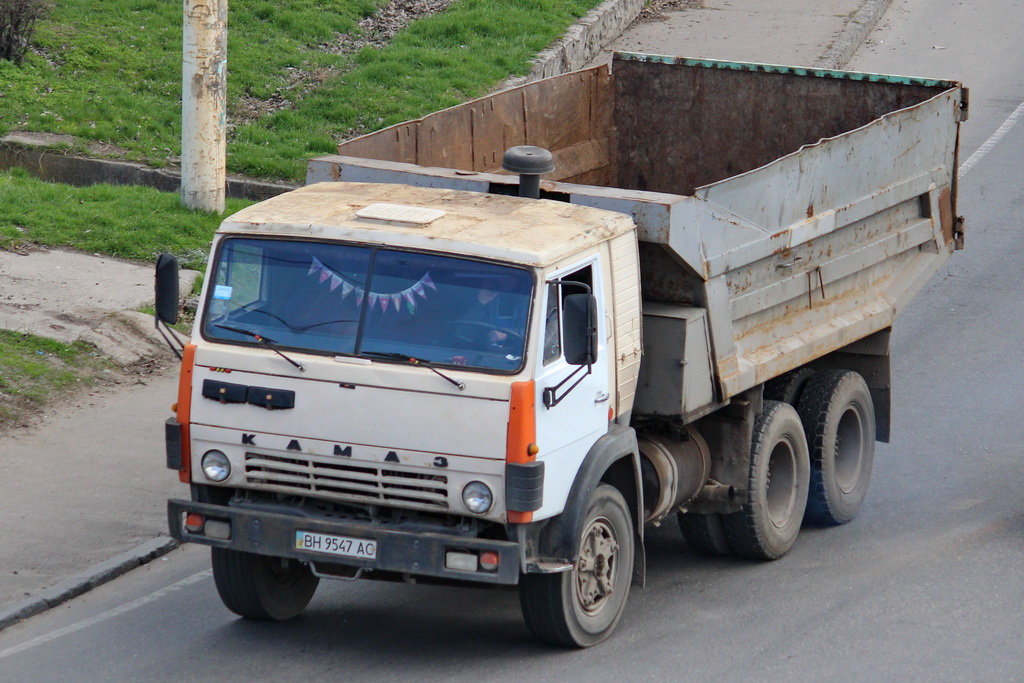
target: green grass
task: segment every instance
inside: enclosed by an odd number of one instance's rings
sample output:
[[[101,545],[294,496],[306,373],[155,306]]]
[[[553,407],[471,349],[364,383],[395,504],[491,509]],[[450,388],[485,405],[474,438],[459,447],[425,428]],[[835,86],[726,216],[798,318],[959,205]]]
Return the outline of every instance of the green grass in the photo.
[[[86,142],[103,142],[123,148],[130,159],[159,166],[180,150],[180,123],[182,2],[163,0],[109,0],[100,7],[90,0],[59,0],[47,20],[40,23],[34,41],[42,54],[32,54],[21,68],[0,61],[0,130],[25,130],[70,134]],[[229,96],[233,102],[245,94],[265,98],[287,82],[289,67],[319,68],[339,65],[340,59],[307,48],[353,28],[357,19],[375,9],[373,0],[289,0],[288,4],[265,2],[238,3],[229,9]]]
[[[185,268],[204,270],[210,242],[223,217],[183,208],[177,194],[159,192],[151,188],[102,185],[79,187],[47,183],[34,178],[21,168],[0,173],[0,248],[12,249],[27,242],[52,247],[66,247],[133,260],[152,261],[159,252],[168,251],[176,255]],[[244,200],[228,200],[228,212],[234,212],[252,203]]]
[[[228,170],[259,177],[302,180],[307,157],[333,152],[339,140],[358,132],[367,132],[479,96],[510,75],[527,73],[529,60],[564,32],[569,24],[597,4],[596,0],[459,0],[445,12],[412,24],[383,49],[366,48],[354,56],[331,55],[316,48],[345,32],[384,0],[290,0],[287,4],[266,2],[238,3],[229,7],[228,88],[229,125]],[[61,0],[38,29],[35,41],[42,52],[30,56],[21,68],[0,61],[0,131],[21,130],[70,134],[78,140],[73,151],[86,151],[90,142],[111,144],[124,150],[127,158],[159,166],[180,153],[181,3],[164,0],[108,0],[101,9],[87,0]],[[291,101],[293,106],[250,122],[238,121],[244,98],[266,99],[277,93]],[[328,75],[316,88],[289,88],[298,72]]]
[[[37,411],[50,400],[75,388],[92,385],[96,373],[113,366],[99,356],[90,345],[81,342],[70,345],[14,331],[0,330],[0,430],[23,425],[28,415]]]
[[[352,69],[324,83],[291,110],[285,110],[238,128],[229,148],[229,165],[235,170],[249,175],[302,179],[306,157],[333,152],[340,140],[421,116],[484,94],[508,76],[528,73],[530,59],[561,35],[569,24],[597,4],[594,0],[461,0],[444,12],[417,22],[397,35],[390,45],[383,49],[364,48],[356,57]],[[280,135],[284,131],[304,130],[304,135]]]

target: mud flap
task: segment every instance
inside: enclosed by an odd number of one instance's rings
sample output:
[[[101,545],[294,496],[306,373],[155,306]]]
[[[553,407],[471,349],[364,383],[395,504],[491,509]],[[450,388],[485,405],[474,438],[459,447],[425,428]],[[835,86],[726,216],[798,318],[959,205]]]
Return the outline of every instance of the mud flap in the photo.
[[[551,573],[570,570],[578,558],[586,511],[593,492],[602,483],[612,484],[622,492],[633,513],[635,543],[637,551],[634,555],[633,582],[642,587],[645,582],[646,565],[643,540],[643,528],[642,489],[636,433],[632,428],[614,425],[590,449],[575,479],[563,512],[555,517],[535,523],[515,526],[515,532],[523,552],[522,570],[527,573]]]

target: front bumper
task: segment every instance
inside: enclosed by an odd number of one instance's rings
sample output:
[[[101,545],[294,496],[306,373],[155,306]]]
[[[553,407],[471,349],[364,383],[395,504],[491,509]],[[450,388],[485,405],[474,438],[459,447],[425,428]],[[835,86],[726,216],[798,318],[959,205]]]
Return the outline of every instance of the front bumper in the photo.
[[[168,501],[169,531],[178,540],[274,557],[286,557],[308,562],[341,565],[363,569],[385,571],[471,582],[511,585],[519,583],[520,546],[514,542],[472,538],[443,533],[389,529],[379,525],[278,513],[173,499]],[[370,561],[295,548],[296,531],[303,531],[348,537],[375,542],[377,549],[376,558]],[[449,552],[478,554],[485,551],[498,553],[498,567],[493,571],[471,571],[447,568],[446,557]],[[228,525],[228,537],[223,539],[190,532],[184,527],[184,517],[192,512]]]

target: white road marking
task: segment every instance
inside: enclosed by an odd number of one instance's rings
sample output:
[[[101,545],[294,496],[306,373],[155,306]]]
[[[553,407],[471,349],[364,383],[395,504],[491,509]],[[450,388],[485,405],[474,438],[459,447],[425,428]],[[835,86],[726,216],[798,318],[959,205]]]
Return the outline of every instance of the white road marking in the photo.
[[[972,154],[970,158],[960,166],[959,177],[962,177],[988,153],[996,146],[999,142],[1012,128],[1024,114],[1024,101],[1015,110],[982,146]]]
[[[204,570],[145,596],[111,609],[103,613],[30,640],[15,646],[0,651],[0,659],[19,653],[97,624],[104,622],[142,606],[153,602],[171,593],[203,580],[212,576],[212,570]]]

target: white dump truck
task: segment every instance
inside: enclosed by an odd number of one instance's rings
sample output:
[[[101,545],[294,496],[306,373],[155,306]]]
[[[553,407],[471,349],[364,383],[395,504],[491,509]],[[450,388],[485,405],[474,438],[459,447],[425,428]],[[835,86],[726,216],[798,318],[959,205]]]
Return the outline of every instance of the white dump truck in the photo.
[[[190,500],[169,500],[169,524],[175,539],[212,546],[213,577],[226,607],[246,618],[287,619],[302,613],[322,578],[357,578],[518,586],[525,623],[539,639],[571,647],[588,647],[611,635],[632,587],[645,579],[643,526],[676,516],[688,545],[703,553],[772,560],[791,550],[802,524],[840,525],[856,516],[869,486],[875,440],[887,441],[890,428],[889,337],[896,315],[964,240],[956,208],[958,130],[967,113],[967,91],[956,82],[618,53],[611,64],[515,88],[348,142],[334,155],[310,161],[309,184],[228,217],[217,232],[193,331],[184,348],[176,415],[167,422],[167,463],[191,489]],[[165,254],[157,266],[158,319],[168,324],[177,318],[177,263]]]

